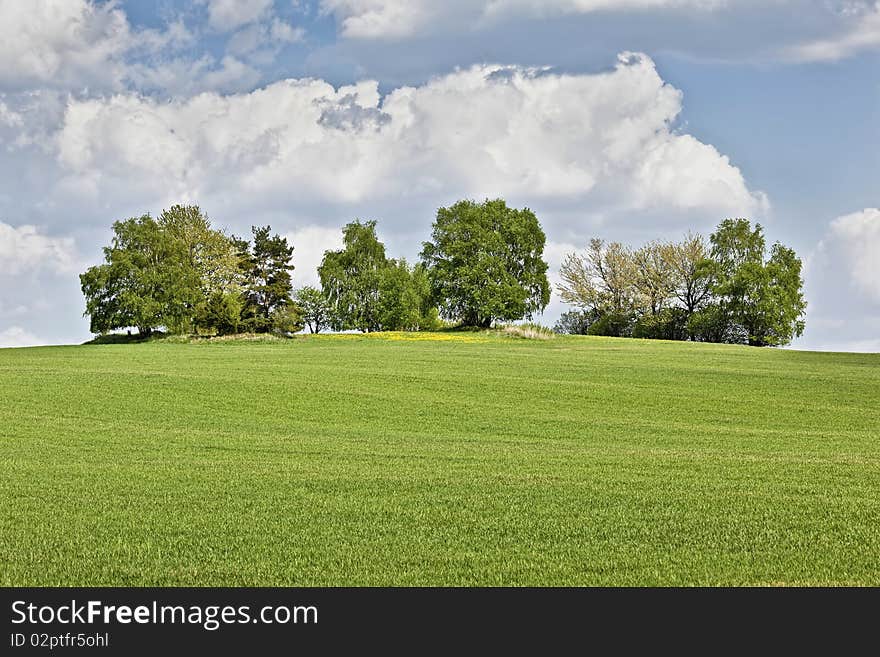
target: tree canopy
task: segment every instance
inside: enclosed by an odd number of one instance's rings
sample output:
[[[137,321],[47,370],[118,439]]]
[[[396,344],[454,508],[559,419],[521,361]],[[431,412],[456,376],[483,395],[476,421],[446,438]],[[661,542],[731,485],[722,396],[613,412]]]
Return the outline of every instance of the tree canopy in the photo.
[[[711,237],[714,280],[712,290],[717,299],[720,312],[727,322],[742,328],[742,333],[749,345],[758,346],[778,346],[790,343],[793,338],[802,335],[804,328],[803,315],[807,306],[802,294],[801,263],[793,250],[778,243],[773,245],[768,256],[762,227],[758,223],[753,230],[747,219],[728,219],[721,223]]]
[[[763,228],[744,219],[727,219],[720,224],[708,242],[701,236],[690,233],[679,243],[653,242],[635,250],[615,242],[606,245],[601,239],[591,239],[585,252],[567,254],[561,265],[559,290],[561,299],[582,309],[583,315],[567,317],[559,328],[569,332],[583,332],[585,319],[591,320],[586,332],[604,335],[742,343],[759,346],[777,346],[787,344],[804,331],[803,315],[806,307],[802,292],[801,263],[792,249],[777,243],[767,252]]]
[[[212,227],[208,218],[197,206],[174,205],[155,219],[148,215],[115,222],[110,246],[104,248],[105,263],[90,268],[79,277],[92,332],[101,333],[135,326],[141,334],[148,335],[160,327],[177,334],[198,331],[236,332],[241,328],[257,331],[288,330],[296,324],[287,308],[290,304],[292,249],[283,237],[272,236],[270,227],[253,228],[253,246],[249,241],[231,237]]]
[[[155,218],[148,214],[113,222],[111,243],[103,249],[104,261],[79,276],[93,333],[135,327],[145,336],[160,328],[175,333],[229,334],[243,331],[291,334],[304,330],[417,331],[438,328],[442,317],[463,326],[487,328],[495,322],[529,319],[548,305],[550,294],[544,251],[545,235],[532,210],[509,208],[502,198],[479,203],[467,199],[437,210],[430,241],[423,242],[419,262],[413,266],[404,258],[388,258],[374,221],[354,220],[343,227],[343,249],[325,252],[318,270],[321,287],[292,288],[294,246],[268,226],[252,226],[250,240],[229,235],[215,228],[196,205],[174,205]],[[577,308],[562,315],[555,328],[558,332],[658,339],[740,343],[758,346],[782,346],[803,334],[805,308],[801,261],[793,250],[777,242],[768,248],[763,226],[740,218],[723,220],[708,239],[690,232],[679,242],[652,241],[637,248],[593,237],[584,251],[564,256],[557,288],[562,300]]]
[[[376,234],[376,221],[363,222],[356,220],[343,227],[343,250],[327,251],[318,270],[324,294],[328,297],[333,311],[334,321],[337,329],[354,329],[364,331],[375,331],[380,329],[379,312],[379,290],[383,271],[387,266],[384,243],[380,242]]]
[[[281,317],[291,301],[292,288],[291,273],[294,268],[291,261],[294,249],[283,236],[271,234],[271,226],[252,227],[253,243],[238,238],[234,240],[238,252],[240,267],[244,281],[242,324],[248,330],[255,332],[267,332],[273,329],[276,316]]]
[[[438,209],[430,241],[423,243],[421,258],[426,268],[433,296],[443,317],[472,326],[487,327],[497,320],[516,320],[531,317],[549,304],[550,288],[546,274],[548,266],[543,259],[545,235],[534,213],[527,208],[521,210],[509,208],[504,200],[496,199],[478,203],[468,200],[461,201],[447,208]]]

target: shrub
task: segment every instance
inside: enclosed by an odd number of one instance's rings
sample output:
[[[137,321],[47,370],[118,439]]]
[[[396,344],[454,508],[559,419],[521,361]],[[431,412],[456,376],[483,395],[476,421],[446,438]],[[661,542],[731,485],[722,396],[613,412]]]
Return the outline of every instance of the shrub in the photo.
[[[600,317],[600,313],[595,310],[572,310],[562,314],[552,329],[557,333],[573,335],[584,335],[588,334],[590,326]]]
[[[686,340],[688,336],[688,321],[687,312],[681,308],[667,308],[654,315],[645,315],[639,318],[633,327],[632,334],[634,338],[671,340]]]
[[[517,325],[505,325],[499,328],[504,336],[514,337],[528,339],[536,339],[545,340],[554,338],[556,335],[552,330],[535,323],[525,323]]]
[[[305,325],[301,308],[297,304],[289,303],[282,307],[275,309],[270,316],[272,331],[283,335],[287,335],[297,333],[303,329]]]
[[[615,337],[630,337],[632,334],[632,329],[634,318],[632,315],[624,313],[609,313],[602,316],[596,321],[592,323],[588,330],[588,335]]]

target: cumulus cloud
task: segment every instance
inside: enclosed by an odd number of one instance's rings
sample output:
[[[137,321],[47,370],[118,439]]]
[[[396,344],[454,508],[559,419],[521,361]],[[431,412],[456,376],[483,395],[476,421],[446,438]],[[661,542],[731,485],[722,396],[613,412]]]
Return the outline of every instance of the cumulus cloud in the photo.
[[[809,348],[840,351],[880,351],[880,261],[880,209],[871,208],[839,217],[830,222],[826,232],[814,251],[805,260],[805,291],[809,306],[806,332],[801,345]]]
[[[866,50],[880,49],[880,2],[850,2],[843,5],[839,13],[849,18],[849,25],[841,33],[831,37],[818,39],[792,47],[787,52],[790,57],[803,61],[831,61],[845,58]]]
[[[37,346],[44,343],[41,340],[21,327],[17,326],[13,326],[0,331],[0,348]]]
[[[202,4],[207,4],[209,26],[223,32],[231,31],[264,18],[270,12],[273,5],[273,0],[202,0]]]
[[[170,46],[185,45],[192,41],[192,36],[180,21],[172,23],[164,30],[132,30],[124,12],[113,3],[97,3],[90,0],[0,0],[0,85],[14,89],[22,89],[42,85],[59,88],[93,86],[101,88],[118,88],[127,76],[126,57],[133,54],[154,53]]]
[[[235,33],[230,39],[227,45],[229,52],[239,55],[245,55],[257,52],[274,54],[283,45],[302,41],[305,36],[305,30],[291,25],[276,17],[270,21],[249,25]]]
[[[645,9],[671,9],[684,8],[704,10],[716,9],[728,5],[728,0],[485,0],[485,13],[492,14],[507,12],[526,12],[534,14],[567,13],[588,13],[598,11],[623,11]]]
[[[317,269],[321,262],[325,251],[330,250],[337,250],[343,248],[342,228],[333,228],[316,225],[310,225],[295,230],[285,235],[289,243],[294,246],[294,263],[293,282],[296,287],[307,285],[317,286],[319,282]]]
[[[70,273],[76,268],[76,259],[74,243],[71,238],[62,238],[50,237],[41,233],[36,226],[26,225],[15,227],[0,221],[0,275],[13,275],[40,270],[47,270],[60,273]]]
[[[85,0],[39,0],[32,2],[21,2],[17,0],[0,0],[0,14],[4,18],[0,24],[0,82],[10,84],[37,81],[46,83],[74,76],[96,74],[108,64],[113,67],[113,59],[127,48],[131,35],[125,13],[111,5],[95,5]]]
[[[880,305],[880,209],[871,208],[837,218],[831,223],[828,237],[823,241],[822,248],[835,252],[842,256],[840,264],[847,273],[852,284],[868,297]]]
[[[546,198],[596,210],[693,209],[750,215],[763,209],[764,197],[749,190],[740,171],[713,147],[672,128],[682,105],[682,94],[660,78],[650,57],[627,53],[612,71],[599,74],[567,75],[512,66],[480,65],[432,79],[421,86],[399,88],[382,97],[374,80],[338,88],[317,79],[283,80],[249,93],[233,95],[205,94],[168,103],[131,94],[70,102],[57,138],[58,159],[67,174],[66,188],[106,199],[124,189],[129,198],[185,200],[232,192],[281,206],[304,202],[354,203],[368,200],[471,195]]]
[[[543,16],[563,14],[584,14],[599,11],[621,11],[645,9],[674,9],[685,8],[707,10],[725,6],[727,0],[447,0],[441,3],[430,0],[320,0],[323,12],[333,14],[339,23],[341,33],[346,37],[370,39],[409,37],[441,25],[454,23],[460,26],[472,25],[484,20],[494,20],[510,16]]]
[[[19,113],[12,110],[2,101],[0,101],[0,125],[8,127],[20,127],[23,125],[23,121],[22,117]]]

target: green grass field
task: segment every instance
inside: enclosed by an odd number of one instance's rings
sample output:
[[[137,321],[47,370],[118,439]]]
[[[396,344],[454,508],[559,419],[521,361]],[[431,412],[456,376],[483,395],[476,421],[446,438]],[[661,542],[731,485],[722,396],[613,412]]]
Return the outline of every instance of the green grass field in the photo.
[[[372,336],[317,336],[278,342],[77,346],[0,350],[0,585],[880,585],[880,355],[822,354],[725,346],[577,337],[540,341],[471,334],[378,335]]]

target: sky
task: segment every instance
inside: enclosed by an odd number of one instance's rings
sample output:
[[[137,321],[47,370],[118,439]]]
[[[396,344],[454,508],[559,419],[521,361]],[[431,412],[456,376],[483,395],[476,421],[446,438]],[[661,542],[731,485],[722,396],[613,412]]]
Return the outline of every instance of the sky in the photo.
[[[390,256],[416,259],[438,208],[462,199],[505,198],[512,206],[532,208],[545,228],[551,283],[566,252],[581,250],[592,236],[632,244],[679,238],[689,230],[707,234],[726,217],[746,217],[764,226],[768,241],[792,246],[804,261],[807,330],[793,348],[844,351],[880,351],[880,0],[201,0],[185,3],[168,0],[0,0],[0,347],[83,342],[90,336],[77,274],[100,262],[115,220],[159,212],[175,203],[197,203],[217,226],[242,236],[254,225],[269,224],[293,243],[296,285],[315,283],[323,251],[341,245],[341,227],[353,219],[375,219]],[[566,308],[555,295],[539,321],[550,326]]]

